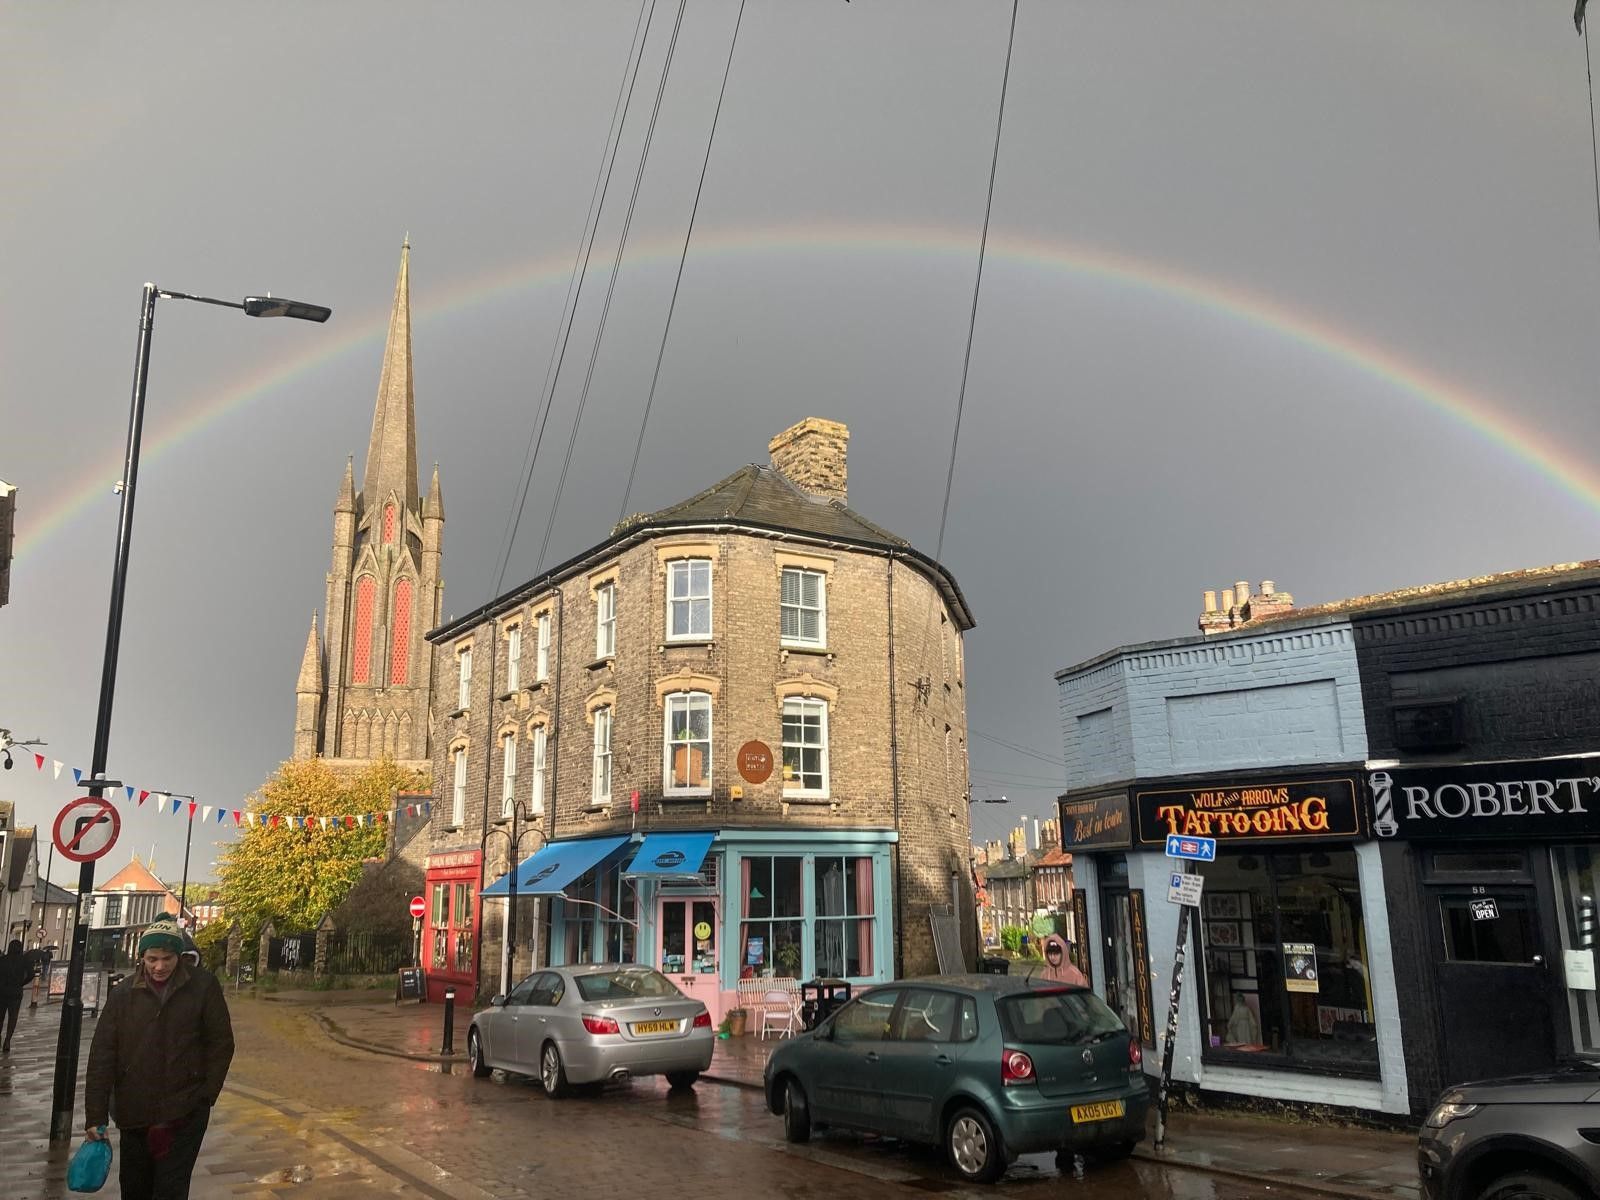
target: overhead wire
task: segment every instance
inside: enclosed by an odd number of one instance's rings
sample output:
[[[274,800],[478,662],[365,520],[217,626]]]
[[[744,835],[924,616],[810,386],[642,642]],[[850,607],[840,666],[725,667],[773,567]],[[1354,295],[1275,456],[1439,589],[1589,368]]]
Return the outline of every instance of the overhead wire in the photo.
[[[497,579],[491,595],[501,594],[552,405],[555,387],[564,358],[600,220],[633,91],[636,84],[657,0],[642,0],[608,131],[568,285],[541,392],[541,410],[531,430],[524,460],[519,496],[508,512]]]
[[[745,0],[740,1],[698,181],[648,394],[618,516],[619,523],[626,518],[633,485],[660,376],[666,348],[678,299],[690,245],[707,174],[745,8]]]
[[[934,561],[942,561],[942,552],[953,485],[963,410],[970,369],[970,363],[994,197],[997,168],[1015,38],[1019,0],[1013,0],[1007,49],[998,109],[978,261],[969,316],[969,321],[948,470]]]
[[[1058,766],[1064,766],[1066,762],[1059,756],[1052,756],[1023,745],[1008,741],[969,727],[968,731],[971,736],[994,743],[1018,753]]]
[[[559,509],[560,500],[570,467],[606,326],[620,268],[624,256],[649,155],[684,16],[687,0],[679,0],[679,7],[663,65],[633,184],[628,207],[621,232],[574,420],[539,556],[536,563],[535,574],[543,568]]]

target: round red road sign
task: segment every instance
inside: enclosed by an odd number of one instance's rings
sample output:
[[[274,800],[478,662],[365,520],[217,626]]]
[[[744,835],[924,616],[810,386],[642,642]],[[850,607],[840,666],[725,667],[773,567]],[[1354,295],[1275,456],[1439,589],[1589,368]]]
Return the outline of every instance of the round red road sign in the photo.
[[[415,919],[420,919],[424,916],[426,908],[424,898],[420,895],[412,898],[409,903],[409,915]]]
[[[58,852],[67,860],[81,863],[95,860],[106,854],[115,843],[120,832],[120,815],[110,801],[100,797],[86,796],[70,802],[58,814],[53,827],[53,841]]]

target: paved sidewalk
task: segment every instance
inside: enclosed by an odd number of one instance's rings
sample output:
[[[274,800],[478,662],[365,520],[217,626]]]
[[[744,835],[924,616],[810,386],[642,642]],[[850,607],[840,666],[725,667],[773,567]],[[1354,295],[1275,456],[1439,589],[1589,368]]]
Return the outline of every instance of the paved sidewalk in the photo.
[[[1361,1200],[1416,1200],[1419,1196],[1415,1136],[1276,1118],[1191,1112],[1178,1106],[1169,1114],[1167,1149],[1157,1152],[1147,1140],[1136,1154],[1145,1160],[1181,1166],[1233,1178]],[[328,992],[275,996],[283,1003],[310,1003],[319,1025],[335,1040],[357,1048],[424,1061],[452,1061],[464,1055],[471,1010],[458,1008],[455,1015],[455,1056],[441,1056],[442,1006],[361,1001],[328,1002]],[[748,1036],[717,1040],[713,1063],[703,1078],[732,1086],[761,1089],[767,1057],[781,1041]]]

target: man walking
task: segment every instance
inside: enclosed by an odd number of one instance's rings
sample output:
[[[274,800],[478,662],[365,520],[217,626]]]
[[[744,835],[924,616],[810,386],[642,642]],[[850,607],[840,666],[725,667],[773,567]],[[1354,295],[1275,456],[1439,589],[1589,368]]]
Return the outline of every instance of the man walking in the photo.
[[[85,1094],[86,1136],[93,1141],[103,1138],[108,1115],[114,1115],[122,1136],[119,1175],[123,1200],[185,1200],[211,1108],[219,1096],[235,1047],[223,990],[213,974],[179,959],[185,945],[175,920],[165,916],[150,925],[138,942],[138,963],[133,974],[115,987],[97,1024],[90,1051]]]
[[[12,939],[4,955],[0,955],[0,1027],[3,1031],[3,1038],[0,1042],[0,1054],[9,1054],[25,987],[33,976],[32,961],[24,951],[21,939]]]

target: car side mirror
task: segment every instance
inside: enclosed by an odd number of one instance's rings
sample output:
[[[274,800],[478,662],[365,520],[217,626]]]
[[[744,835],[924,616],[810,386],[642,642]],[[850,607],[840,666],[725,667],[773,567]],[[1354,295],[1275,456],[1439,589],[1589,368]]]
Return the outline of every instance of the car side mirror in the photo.
[[[504,1007],[507,1001],[507,996],[504,994],[497,994],[491,998],[490,1002],[491,1006],[498,1007]]]

